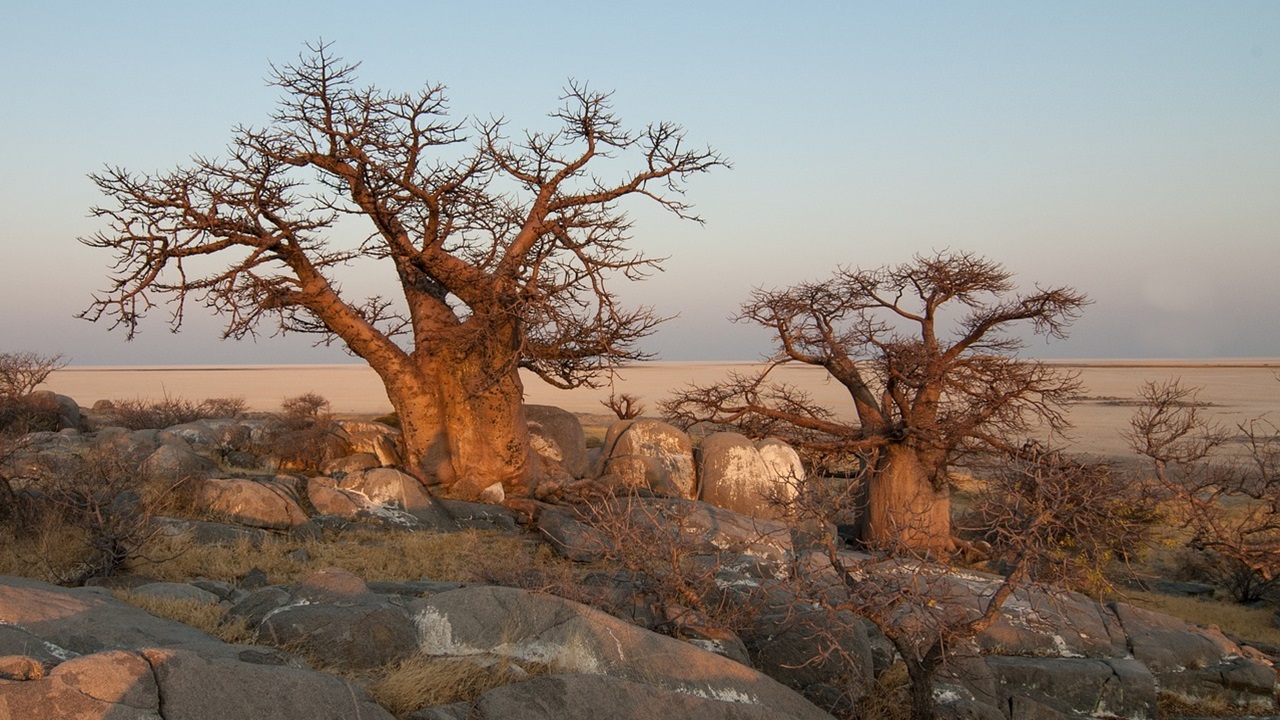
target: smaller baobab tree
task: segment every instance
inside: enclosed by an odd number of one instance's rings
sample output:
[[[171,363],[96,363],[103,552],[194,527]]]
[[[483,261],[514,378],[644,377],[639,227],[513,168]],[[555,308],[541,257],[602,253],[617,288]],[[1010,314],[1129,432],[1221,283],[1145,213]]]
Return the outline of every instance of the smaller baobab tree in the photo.
[[[1089,300],[1071,287],[1040,288],[1028,293],[1016,292],[1011,273],[997,263],[969,253],[942,251],[896,266],[870,270],[841,268],[829,279],[776,290],[756,289],[738,317],[768,328],[775,336],[778,351],[757,375],[735,375],[710,386],[690,386],[663,404],[664,414],[685,426],[702,421],[731,425],[752,436],[778,435],[816,456],[855,458],[861,483],[857,533],[866,546],[943,553],[951,551],[949,467],[968,454],[980,451],[1018,452],[1028,434],[1036,430],[1058,431],[1066,426],[1063,408],[1078,391],[1077,376],[1015,355],[1025,342],[1009,332],[1022,325],[1047,338],[1062,338]],[[848,391],[857,422],[847,422],[796,388],[772,381],[773,370],[793,362],[822,368]]]

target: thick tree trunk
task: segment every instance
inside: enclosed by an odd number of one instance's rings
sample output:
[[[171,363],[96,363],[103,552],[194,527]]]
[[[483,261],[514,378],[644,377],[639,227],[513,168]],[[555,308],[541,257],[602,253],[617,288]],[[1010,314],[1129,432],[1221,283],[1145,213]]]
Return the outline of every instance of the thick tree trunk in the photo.
[[[953,548],[950,526],[950,492],[947,486],[935,487],[928,469],[921,461],[916,451],[907,445],[890,445],[884,449],[866,484],[859,525],[860,540],[867,546],[892,550],[906,550],[927,554],[949,554]]]
[[[532,468],[523,403],[523,386],[516,367],[496,373],[485,367],[485,360],[471,355],[440,353],[419,362],[418,372],[412,377],[384,378],[390,399],[400,418],[406,453],[406,468],[428,484],[439,485],[445,494],[471,500],[495,483],[501,483],[506,494],[526,494]]]

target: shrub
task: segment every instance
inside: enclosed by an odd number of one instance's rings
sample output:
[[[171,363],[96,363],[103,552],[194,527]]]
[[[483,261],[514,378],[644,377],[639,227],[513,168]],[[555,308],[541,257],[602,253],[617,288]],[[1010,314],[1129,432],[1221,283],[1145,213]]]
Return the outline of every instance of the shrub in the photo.
[[[243,398],[210,398],[198,402],[165,394],[159,401],[139,398],[112,401],[112,413],[117,424],[132,430],[151,429],[160,429],[208,418],[229,418],[238,416],[246,411],[247,405]]]
[[[324,462],[347,453],[349,449],[344,440],[334,432],[333,418],[330,412],[330,402],[322,396],[313,392],[282,400],[279,416],[284,430],[270,439],[270,448],[263,448],[280,459],[281,468],[297,471],[316,470]]]
[[[17,482],[11,479],[1,485],[12,505],[0,530],[9,536],[12,553],[4,561],[12,566],[4,571],[67,585],[79,585],[89,578],[113,575],[144,554],[144,549],[159,529],[150,518],[189,500],[186,484],[161,481],[149,476],[115,448],[103,445],[79,455],[62,457],[56,462],[46,458]]]
[[[1144,552],[1151,530],[1160,518],[1157,498],[1148,485],[1119,471],[1107,463],[1028,448],[1021,455],[993,469],[989,480],[980,488],[959,526],[976,533],[991,546],[991,557],[1000,566],[1023,560],[1033,580],[1064,585],[1098,594],[1111,588],[1107,572],[1115,560],[1124,562]]]

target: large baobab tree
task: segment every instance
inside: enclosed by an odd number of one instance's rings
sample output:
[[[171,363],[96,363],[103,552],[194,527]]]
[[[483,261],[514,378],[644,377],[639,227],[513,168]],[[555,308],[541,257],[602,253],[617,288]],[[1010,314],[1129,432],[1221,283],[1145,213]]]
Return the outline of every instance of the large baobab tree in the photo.
[[[756,290],[742,307],[740,319],[764,326],[776,335],[777,353],[758,375],[735,375],[712,386],[691,386],[663,404],[665,414],[684,425],[704,421],[735,425],[754,436],[779,435],[816,455],[856,457],[862,480],[858,533],[867,545],[944,552],[952,548],[948,467],[965,454],[982,449],[1016,452],[1032,427],[1061,428],[1066,423],[1061,408],[1079,388],[1075,376],[1015,355],[1024,343],[1008,331],[1023,324],[1037,334],[1060,339],[1088,301],[1080,292],[1064,287],[1017,293],[1010,273],[999,264],[964,252],[937,252],[898,266],[871,270],[841,269],[828,280],[804,283],[780,290]],[[771,371],[790,362],[821,367],[848,391],[857,423],[846,422],[793,387],[772,382]]]
[[[345,63],[326,45],[315,45],[294,64],[273,68],[273,83],[283,91],[278,107],[265,128],[238,127],[225,159],[196,158],[190,166],[155,175],[110,168],[92,178],[114,204],[93,210],[109,227],[82,242],[117,253],[110,285],[83,315],[92,320],[107,318],[133,335],[143,315],[162,301],[172,302],[175,329],[188,302],[200,302],[226,318],[225,337],[240,338],[268,325],[281,332],[315,333],[343,343],[377,372],[402,423],[409,470],[464,497],[500,481],[509,491],[524,491],[537,473],[526,438],[519,368],[527,368],[555,385],[572,388],[619,361],[643,357],[636,344],[661,320],[650,308],[624,308],[609,281],[640,278],[656,261],[628,248],[630,222],[618,203],[631,195],[650,200],[680,217],[696,220],[681,193],[688,177],[726,164],[713,150],[688,144],[679,126],[661,122],[634,133],[624,128],[611,109],[609,96],[572,82],[553,117],[557,129],[509,138],[502,120],[468,122],[449,119],[442,85],[402,94],[357,85],[356,65]],[[351,297],[339,281],[343,267],[368,258],[393,266],[399,286],[385,296]],[[343,241],[354,218],[364,240]]]

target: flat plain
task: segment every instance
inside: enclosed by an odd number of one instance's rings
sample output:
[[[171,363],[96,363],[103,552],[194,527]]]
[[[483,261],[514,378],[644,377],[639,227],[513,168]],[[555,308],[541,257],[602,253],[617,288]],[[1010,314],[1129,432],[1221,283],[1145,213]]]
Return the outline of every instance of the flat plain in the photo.
[[[1106,457],[1125,456],[1126,446],[1121,434],[1136,406],[1140,386],[1145,382],[1178,378],[1186,385],[1202,388],[1198,398],[1218,421],[1230,427],[1263,416],[1280,425],[1280,358],[1215,360],[1147,360],[1051,361],[1065,371],[1079,373],[1084,386],[1080,400],[1068,411],[1073,427],[1069,437],[1052,439],[1052,445]],[[46,387],[88,406],[101,399],[181,397],[191,399],[236,396],[244,398],[251,410],[276,410],[283,399],[314,391],[330,399],[334,413],[357,415],[379,415],[392,409],[376,374],[364,364],[323,365],[95,367],[70,366],[53,373]],[[600,414],[608,412],[601,403],[612,392],[634,394],[653,412],[659,401],[689,383],[708,384],[724,377],[728,372],[753,373],[760,367],[751,362],[651,362],[627,366],[619,370],[611,385],[565,391],[551,387],[531,375],[524,376],[528,403],[555,405],[575,413]],[[817,367],[785,366],[774,373],[776,378],[808,392],[816,401],[846,418],[852,414],[852,405],[845,390]]]

